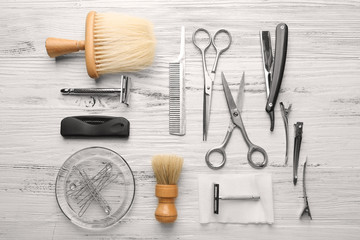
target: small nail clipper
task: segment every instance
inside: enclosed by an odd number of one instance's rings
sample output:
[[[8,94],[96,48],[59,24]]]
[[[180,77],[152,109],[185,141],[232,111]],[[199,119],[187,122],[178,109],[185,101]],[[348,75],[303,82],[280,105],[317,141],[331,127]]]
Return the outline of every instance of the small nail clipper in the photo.
[[[289,139],[288,120],[288,116],[289,116],[291,110],[292,104],[288,104],[290,105],[286,108],[283,103],[284,102],[280,102],[280,104],[281,114],[283,119],[285,130],[286,141],[285,150],[285,165],[287,165],[288,161],[288,149],[289,143],[288,145]]]
[[[306,173],[307,162],[308,158],[306,156],[306,159],[304,163],[303,172],[303,191],[304,205],[300,215],[300,219],[302,219],[303,216],[308,215],[311,220],[312,220],[312,216],[310,210],[308,200],[306,189],[305,173]]]
[[[265,110],[269,115],[271,123],[270,131],[273,131],[275,118],[274,115],[274,110],[280,89],[284,71],[285,67],[286,57],[287,52],[288,32],[288,26],[284,23],[279,23],[276,28],[275,56],[273,57],[270,32],[268,31],[260,31],[261,48],[265,81],[267,101]]]
[[[298,177],[297,173],[298,171],[298,167],[300,151],[302,139],[303,127],[303,122],[296,122],[298,123],[294,124],[295,130],[294,148],[293,157],[293,181],[294,185],[296,185]]]

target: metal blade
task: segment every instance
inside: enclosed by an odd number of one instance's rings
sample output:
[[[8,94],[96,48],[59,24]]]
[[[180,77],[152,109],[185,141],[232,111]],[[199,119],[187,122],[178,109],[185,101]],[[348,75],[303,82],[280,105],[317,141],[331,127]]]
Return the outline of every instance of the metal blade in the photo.
[[[203,141],[207,141],[207,137],[209,125],[210,114],[211,98],[211,94],[209,95],[204,92],[203,107]]]
[[[244,101],[244,90],[245,84],[244,80],[245,76],[245,72],[243,72],[242,77],[240,83],[239,89],[237,95],[237,100],[236,102],[238,110],[241,112],[243,107]]]
[[[229,112],[232,113],[232,110],[237,109],[237,107],[232,96],[231,92],[225,77],[223,73],[223,71],[221,75],[222,78],[223,88],[227,102],[228,108],[229,108]]]
[[[261,49],[263,64],[265,82],[266,90],[266,94],[267,98],[268,98],[270,94],[271,78],[272,71],[273,57],[272,49],[270,32],[268,31],[260,31],[260,39]]]

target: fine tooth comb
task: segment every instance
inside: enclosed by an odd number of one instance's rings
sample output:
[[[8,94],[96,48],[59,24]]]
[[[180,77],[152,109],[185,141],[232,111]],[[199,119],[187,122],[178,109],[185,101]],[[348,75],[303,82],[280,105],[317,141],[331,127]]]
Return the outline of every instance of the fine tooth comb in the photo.
[[[181,31],[181,42],[180,53],[176,62],[170,62],[169,65],[169,133],[173,135],[185,135],[186,130],[185,107],[185,88],[184,84],[185,76],[185,28],[186,27],[182,26]]]

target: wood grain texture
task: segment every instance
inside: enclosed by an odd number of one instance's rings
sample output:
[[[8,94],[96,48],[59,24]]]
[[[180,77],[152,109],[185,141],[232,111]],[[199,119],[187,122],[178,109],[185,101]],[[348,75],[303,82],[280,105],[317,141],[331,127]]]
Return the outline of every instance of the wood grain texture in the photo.
[[[153,1],[77,0],[57,1],[53,0],[15,1],[0,1],[1,14],[0,19],[0,77],[0,239],[240,239],[358,239],[360,232],[360,80],[360,0],[334,1],[317,0],[291,1],[279,0],[173,1],[157,0]],[[203,85],[200,54],[191,41],[191,34],[197,27],[205,27],[212,33],[221,28],[227,28],[233,35],[233,44],[219,61],[218,71],[224,71],[233,91],[237,89],[242,71],[246,71],[245,101],[242,115],[250,140],[268,150],[269,166],[260,172],[272,172],[273,182],[275,223],[271,225],[198,224],[197,176],[201,173],[216,173],[205,165],[204,156],[207,150],[222,141],[229,119],[220,79],[216,78],[208,142],[202,142],[202,89]],[[87,76],[83,53],[76,53],[53,60],[47,56],[44,44],[47,36],[81,40],[84,36],[86,14],[92,10],[100,12],[116,11],[146,18],[154,23],[157,40],[157,52],[154,64],[144,71],[129,74],[133,80],[130,107],[121,106],[116,97],[86,97],[62,96],[58,90],[65,87],[111,87],[119,85],[119,74],[107,75],[96,81]],[[94,145],[107,147],[118,152],[127,160],[134,172],[137,192],[133,208],[122,222],[109,230],[96,232],[80,229],[67,220],[57,205],[54,192],[57,173],[63,162],[75,151]],[[274,41],[275,25],[285,21],[289,27],[288,55],[282,89],[278,101],[294,104],[288,123],[304,121],[304,132],[300,163],[308,156],[308,194],[314,221],[300,221],[297,217],[303,202],[301,186],[292,186],[292,155],[287,166],[283,166],[285,137],[279,107],[276,108],[275,132],[270,133],[268,117],[264,110],[265,96],[259,38],[259,30],[270,30]],[[174,225],[161,225],[153,216],[158,201],[154,194],[156,182],[151,167],[151,156],[160,153],[171,153],[183,155],[185,162],[179,184],[179,195],[177,199],[178,219]],[[59,133],[60,120],[66,116],[100,114],[126,117],[131,123],[131,135],[128,140],[120,139],[83,140],[63,139]],[[186,71],[187,133],[184,138],[168,135],[168,63],[176,58],[179,50],[181,24],[186,27]],[[246,163],[246,145],[236,130],[227,148],[228,158],[226,166],[217,172],[221,174],[258,173]],[[210,48],[207,58],[210,66],[214,58],[214,51]],[[290,127],[290,149],[293,149],[293,131]]]

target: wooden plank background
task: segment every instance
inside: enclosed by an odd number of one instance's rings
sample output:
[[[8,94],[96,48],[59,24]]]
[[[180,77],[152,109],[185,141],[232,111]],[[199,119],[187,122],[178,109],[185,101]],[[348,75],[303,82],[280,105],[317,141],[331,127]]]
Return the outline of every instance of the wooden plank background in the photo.
[[[208,1],[196,0],[171,1],[157,0],[153,1],[77,0],[56,1],[52,0],[17,1],[3,0],[0,4],[0,40],[0,239],[236,239],[358,239],[360,232],[360,80],[360,1],[310,0],[299,1],[272,0]],[[129,74],[133,80],[130,107],[120,106],[116,98],[80,97],[62,96],[58,91],[64,87],[118,87],[119,74],[105,76],[96,82],[87,76],[83,53],[72,54],[55,60],[48,57],[43,44],[47,37],[83,39],[85,15],[91,10],[101,12],[116,11],[146,18],[154,23],[157,40],[155,64],[143,71]],[[74,152],[88,146],[103,146],[115,150],[127,160],[134,172],[137,191],[133,208],[122,222],[109,230],[96,232],[80,229],[67,220],[57,205],[54,192],[55,179],[62,163]],[[220,79],[216,78],[208,142],[202,142],[202,90],[203,84],[200,54],[191,42],[191,34],[197,27],[205,27],[212,33],[221,28],[227,28],[233,35],[233,44],[219,61],[218,71],[224,71],[233,91],[237,89],[242,71],[246,71],[245,103],[242,115],[250,138],[269,152],[269,166],[263,170],[253,170],[246,162],[246,146],[238,130],[234,133],[227,149],[228,163],[222,170],[215,172],[205,165],[204,156],[207,150],[222,141],[229,119]],[[236,173],[272,172],[273,182],[275,223],[271,225],[199,224],[197,178],[200,173],[238,174]],[[276,124],[274,133],[269,132],[269,119],[264,110],[265,96],[259,39],[259,30],[270,30],[274,41],[275,26],[281,21],[289,25],[289,42],[286,68],[279,101],[294,104],[289,121],[291,125],[298,121],[304,121],[304,132],[300,163],[309,155],[308,182],[308,194],[314,221],[298,220],[298,214],[303,202],[301,185],[294,187],[292,183],[292,156],[288,166],[284,166],[284,129],[278,105],[276,109]],[[179,153],[186,159],[179,184],[180,193],[177,202],[179,216],[176,224],[164,225],[155,221],[153,213],[158,201],[154,195],[155,180],[150,164],[151,156],[161,153]],[[60,120],[67,116],[89,114],[122,116],[131,120],[131,135],[129,139],[76,140],[63,139],[59,133]],[[186,27],[186,68],[187,134],[183,137],[169,136],[168,131],[168,62],[174,60],[178,54],[181,24]],[[208,55],[208,65],[212,64],[215,52],[211,48]],[[290,126],[290,149],[293,149],[293,130]]]

